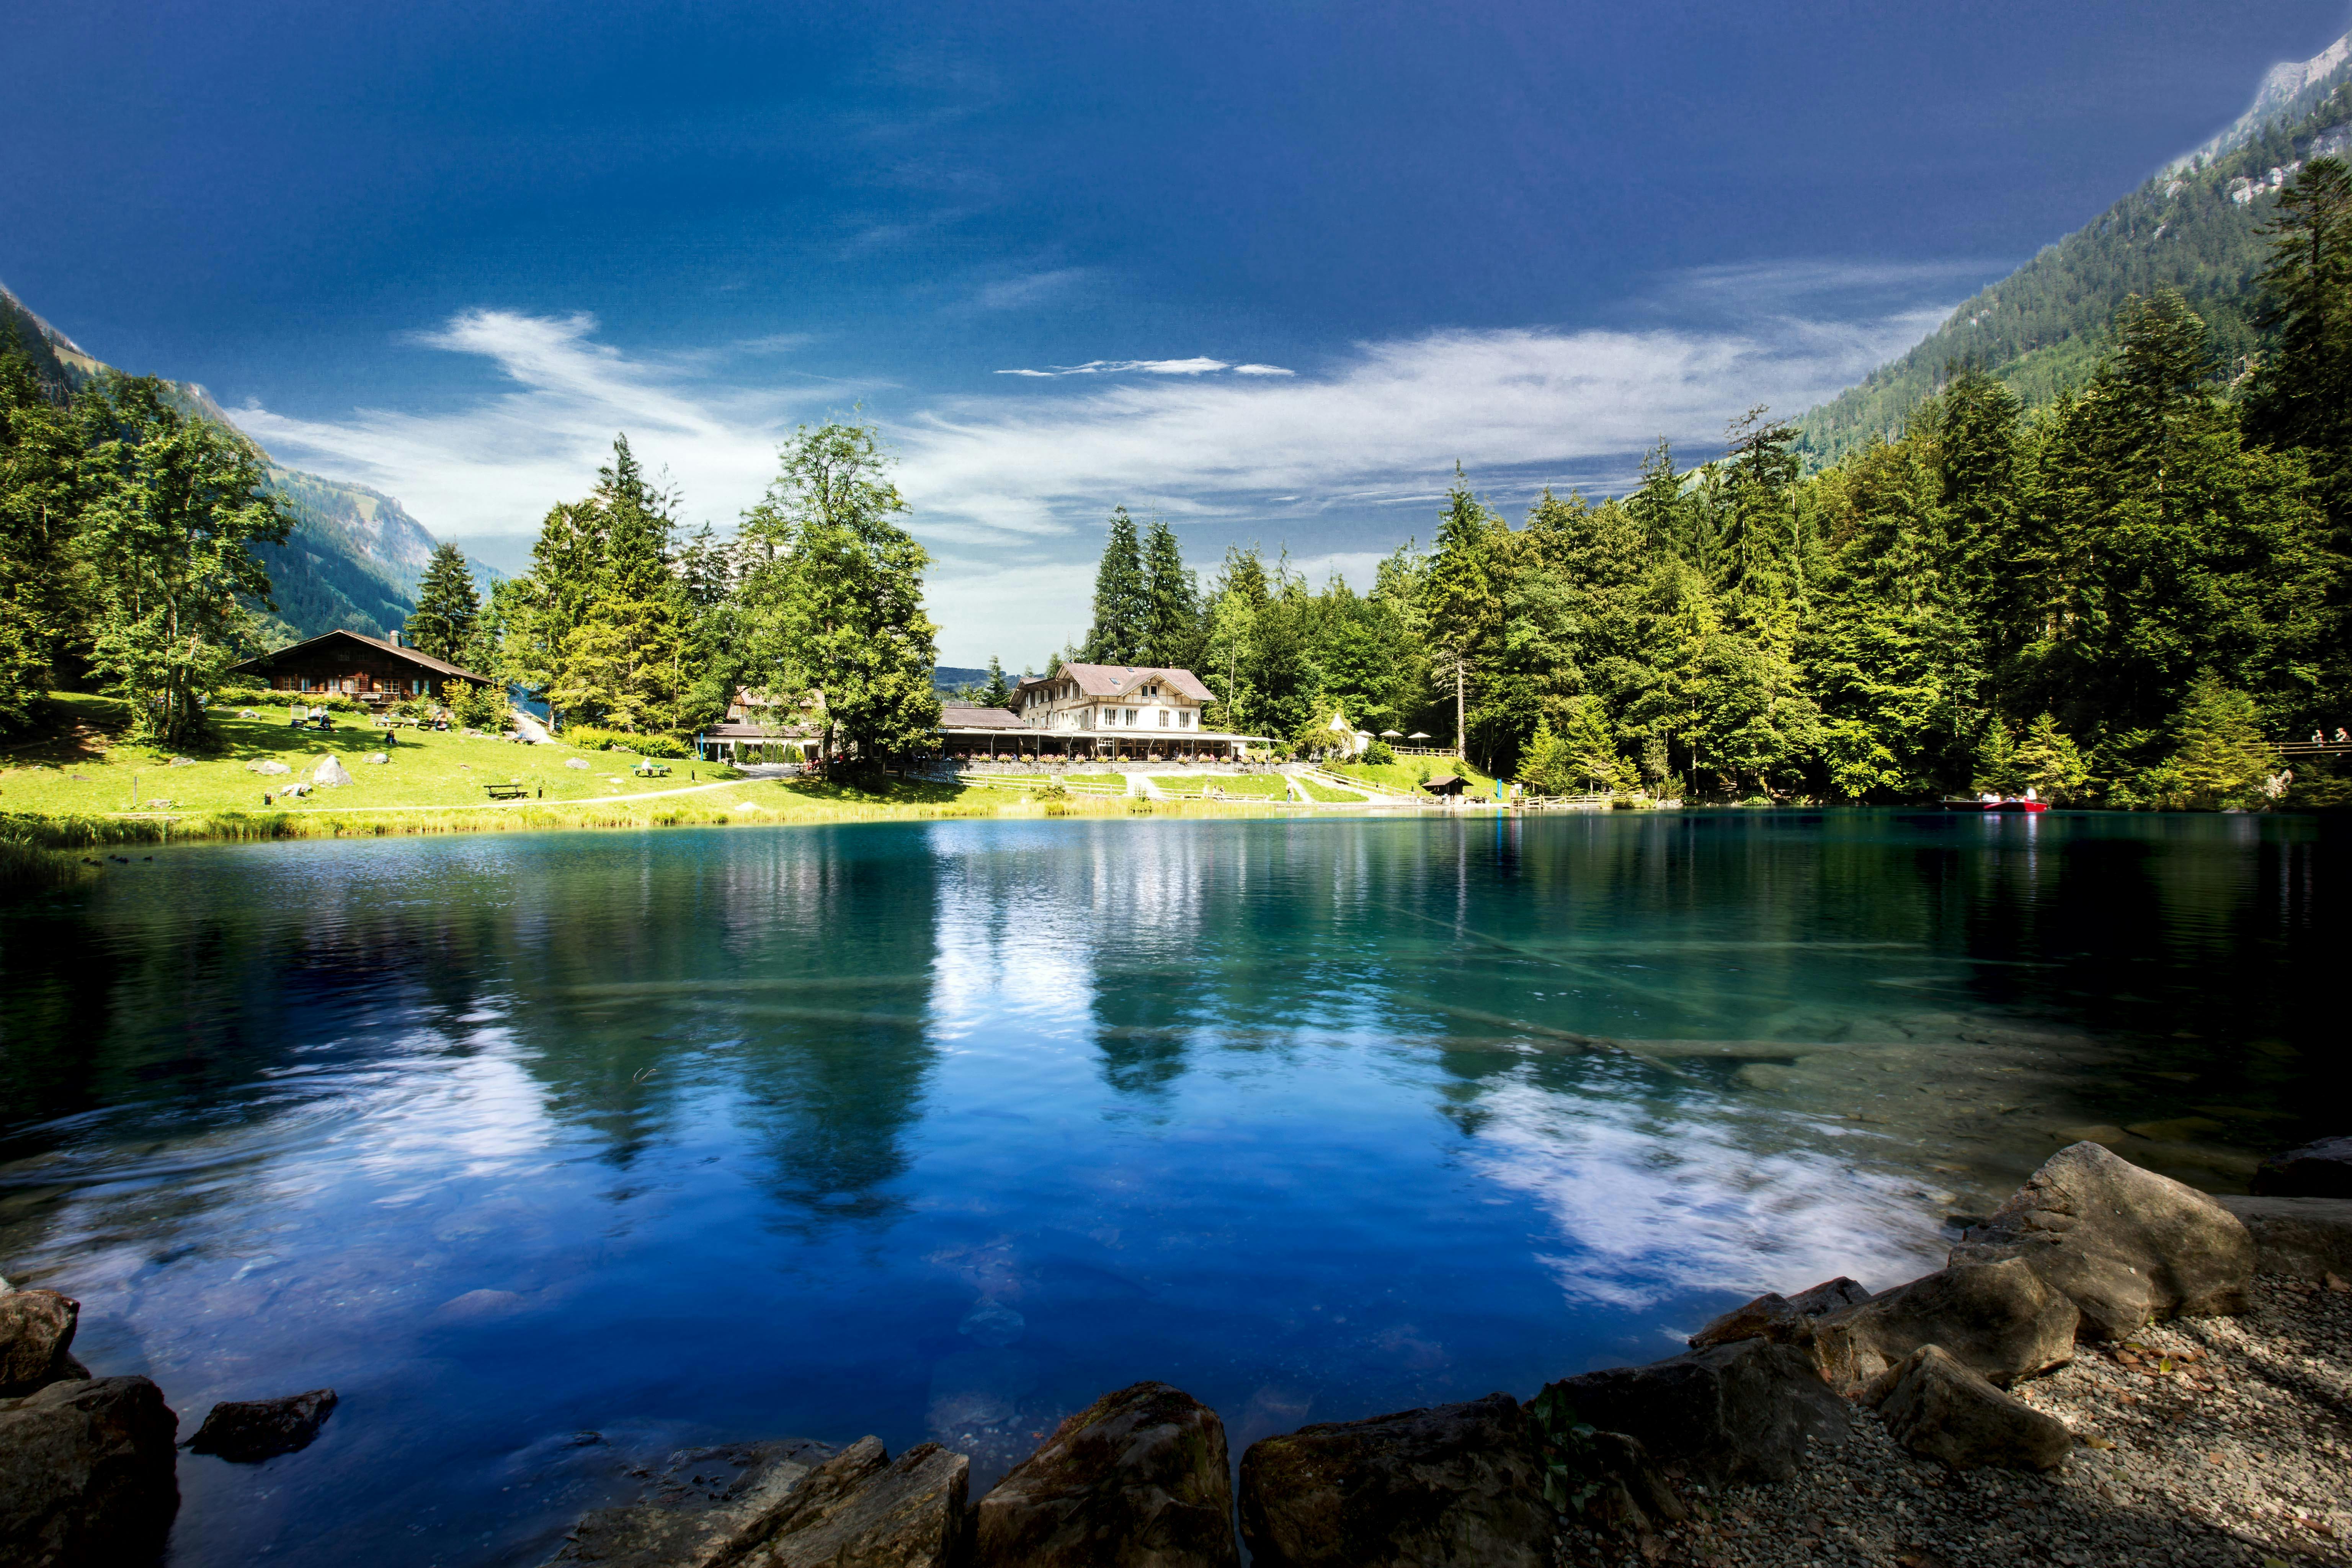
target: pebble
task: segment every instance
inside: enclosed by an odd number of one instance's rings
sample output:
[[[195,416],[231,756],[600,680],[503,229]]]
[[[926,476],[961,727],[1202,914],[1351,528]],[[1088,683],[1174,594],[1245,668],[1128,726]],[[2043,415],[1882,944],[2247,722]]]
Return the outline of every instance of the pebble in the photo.
[[[1703,1568],[1960,1568],[2015,1564],[2021,1568],[2308,1568],[2352,1566],[2352,1292],[2262,1279],[2246,1317],[2181,1320],[2143,1331],[2124,1346],[2080,1345],[2072,1363],[2012,1392],[2068,1424],[2079,1444],[2062,1468],[2045,1475],[1990,1469],[1958,1474],[1897,1448],[1874,1414],[1860,1410],[1853,1438],[1816,1451],[1797,1480],[1705,1493],[1686,1487],[1696,1517],[1635,1542],[1571,1529],[1558,1542],[1561,1564],[1689,1565]]]

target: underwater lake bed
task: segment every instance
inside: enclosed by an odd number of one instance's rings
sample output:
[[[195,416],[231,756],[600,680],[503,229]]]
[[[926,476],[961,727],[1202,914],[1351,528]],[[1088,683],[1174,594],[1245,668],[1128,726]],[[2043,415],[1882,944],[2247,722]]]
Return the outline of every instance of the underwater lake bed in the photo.
[[[210,1404],[332,1385],[342,1401],[315,1446],[257,1468],[184,1457],[173,1563],[488,1564],[544,1556],[581,1510],[630,1495],[632,1474],[677,1447],[772,1436],[940,1442],[971,1455],[975,1497],[1068,1412],[1139,1378],[1175,1383],[1221,1412],[1234,1456],[1257,1436],[1658,1358],[1723,1306],[1844,1272],[1880,1288],[1935,1267],[1955,1234],[2063,1143],[2091,1136],[2149,1168],[2223,1192],[2352,1099],[2340,1015],[2345,830],[2319,818],[2065,814],[2011,819],[1857,810],[1240,821],[1050,819],[180,847],[0,910],[0,1274],[83,1302],[76,1354],[98,1373],[153,1376],[190,1432]]]

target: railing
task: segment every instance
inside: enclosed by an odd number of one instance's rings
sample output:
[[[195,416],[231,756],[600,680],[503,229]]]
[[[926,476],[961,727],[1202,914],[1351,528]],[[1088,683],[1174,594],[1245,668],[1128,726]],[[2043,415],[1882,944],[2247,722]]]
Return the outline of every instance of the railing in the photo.
[[[1418,747],[1400,744],[1391,746],[1390,750],[1396,754],[1462,757],[1462,752],[1458,747]]]
[[[2352,741],[2288,742],[2267,742],[2268,749],[2283,756],[2342,754],[2352,753]]]

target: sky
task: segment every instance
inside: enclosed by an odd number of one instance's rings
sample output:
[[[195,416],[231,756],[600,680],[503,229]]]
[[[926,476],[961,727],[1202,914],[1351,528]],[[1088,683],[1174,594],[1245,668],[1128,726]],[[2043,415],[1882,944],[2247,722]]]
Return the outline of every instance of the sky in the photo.
[[[1693,460],[1716,454],[1726,421],[1759,402],[1794,415],[1918,340],[1958,301],[2084,222],[2242,111],[2268,65],[2315,54],[2352,23],[2344,0],[2079,0],[2071,5],[1490,4],[755,5],[112,4],[7,2],[9,177],[0,183],[0,279],[89,353],[126,369],[197,381],[283,461],[394,494],[432,532],[515,570],[550,505],[586,493],[616,431],[679,488],[686,521],[727,530],[772,478],[777,444],[799,424],[859,416],[880,426],[925,546],[943,662],[1035,667],[1085,630],[1093,564],[1111,506],[1164,518],[1204,572],[1239,542],[1363,584],[1380,555],[1431,531],[1454,465],[1508,513],[1546,486],[1618,492],[1658,435]]]

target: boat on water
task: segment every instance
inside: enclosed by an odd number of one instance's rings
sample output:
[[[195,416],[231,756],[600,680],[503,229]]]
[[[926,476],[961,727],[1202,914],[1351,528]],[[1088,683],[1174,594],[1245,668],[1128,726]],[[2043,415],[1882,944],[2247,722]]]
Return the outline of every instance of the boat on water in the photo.
[[[1987,800],[1979,797],[1947,796],[1941,802],[1942,808],[1948,811],[1993,814],[2011,813],[2041,813],[2049,810],[2048,802],[2033,799],[2008,797]]]

